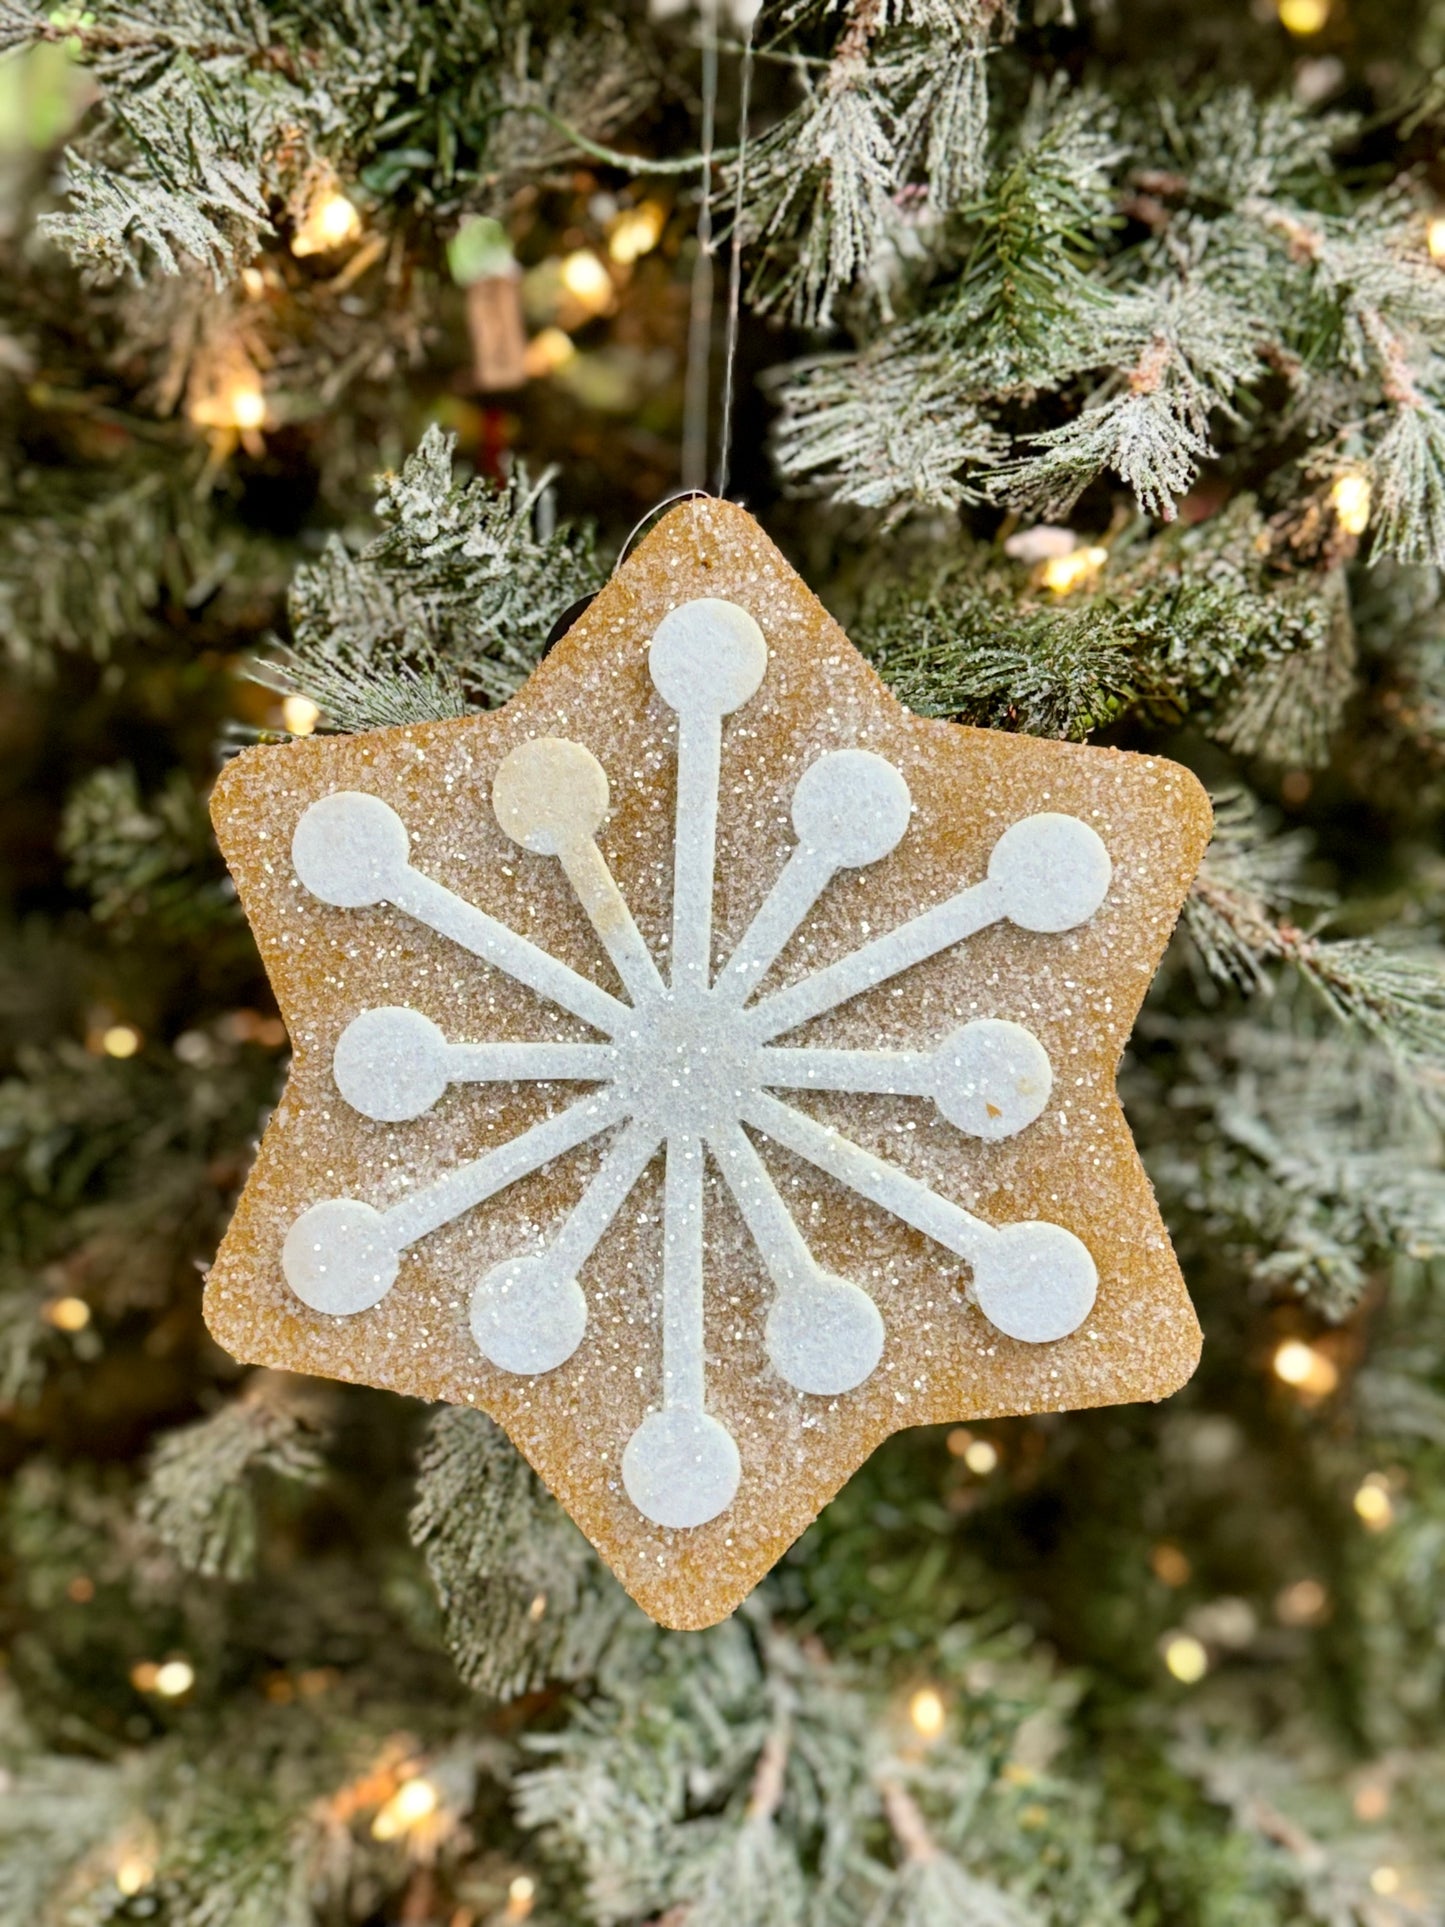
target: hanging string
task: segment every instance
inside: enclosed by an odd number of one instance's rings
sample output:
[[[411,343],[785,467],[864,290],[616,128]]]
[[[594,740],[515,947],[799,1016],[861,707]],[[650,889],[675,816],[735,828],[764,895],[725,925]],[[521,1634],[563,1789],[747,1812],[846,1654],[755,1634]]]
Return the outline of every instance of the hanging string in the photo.
[[[680,501],[701,497],[707,499],[708,491],[701,487],[682,488],[663,498],[645,511],[635,524],[623,544],[613,565],[614,571],[620,567],[638,534],[652,518]]]
[[[716,493],[720,498],[726,495],[730,472],[736,363],[740,322],[742,219],[749,130],[749,117],[753,64],[755,13],[747,24],[741,63],[736,181],[731,229],[724,376]]]
[[[706,490],[710,344],[714,287],[713,262],[712,179],[718,82],[717,0],[702,0],[702,58],[701,191],[697,228],[697,252],[692,275],[689,324],[684,385],[684,414],[680,477],[686,489]]]

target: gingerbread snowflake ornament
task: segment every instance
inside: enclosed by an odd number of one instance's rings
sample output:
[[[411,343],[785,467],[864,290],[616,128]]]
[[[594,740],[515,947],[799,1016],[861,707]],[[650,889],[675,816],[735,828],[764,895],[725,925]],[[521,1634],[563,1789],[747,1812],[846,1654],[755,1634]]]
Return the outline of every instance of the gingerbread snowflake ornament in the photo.
[[[902,1426],[1162,1398],[1194,1369],[1199,1329],[1113,1087],[1118,1058],[1210,833],[1209,804],[1195,779],[1169,761],[921,720],[900,706],[745,512],[710,499],[673,509],[505,708],[482,716],[249,750],[216,784],[215,822],[296,1048],[291,1075],[206,1288],[210,1329],[239,1358],[482,1407],[496,1417],[647,1612],[671,1627],[702,1627],[728,1614],[881,1439]]]

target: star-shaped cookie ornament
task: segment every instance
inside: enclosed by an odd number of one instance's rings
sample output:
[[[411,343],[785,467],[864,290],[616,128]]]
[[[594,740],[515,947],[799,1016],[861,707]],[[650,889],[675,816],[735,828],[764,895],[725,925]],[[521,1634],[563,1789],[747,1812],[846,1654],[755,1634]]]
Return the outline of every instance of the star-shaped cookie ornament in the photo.
[[[732,1610],[878,1443],[901,1426],[1161,1398],[1188,1379],[1200,1330],[1113,1087],[1119,1056],[1210,834],[1210,806],[1194,777],[1165,760],[925,721],[903,710],[746,512],[709,499],[671,511],[507,706],[484,716],[248,750],[216,784],[214,820],[296,1049],[291,1075],[205,1290],[209,1328],[240,1359],[481,1407],[496,1417],[642,1606],[664,1625],[702,1628]]]

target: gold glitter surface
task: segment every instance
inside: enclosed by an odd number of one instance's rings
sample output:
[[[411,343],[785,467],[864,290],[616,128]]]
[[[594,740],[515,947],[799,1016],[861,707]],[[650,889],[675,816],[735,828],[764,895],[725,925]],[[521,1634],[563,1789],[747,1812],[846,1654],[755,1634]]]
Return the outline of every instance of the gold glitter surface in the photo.
[[[921,720],[904,711],[745,511],[711,499],[672,509],[505,709],[473,718],[255,748],[230,763],[213,793],[215,824],[295,1046],[291,1075],[205,1289],[209,1328],[238,1359],[482,1407],[501,1423],[645,1611],[672,1628],[702,1628],[729,1614],[879,1442],[902,1426],[1162,1398],[1184,1383],[1198,1360],[1200,1329],[1113,1088],[1118,1059],[1209,836],[1210,805],[1195,778],[1169,761]],[[903,772],[915,801],[911,826],[894,852],[868,869],[841,872],[762,984],[761,994],[796,980],[981,878],[1001,831],[1039,810],[1078,815],[1101,835],[1114,864],[1109,896],[1087,925],[1056,936],[996,925],[777,1041],[924,1050],[972,1017],[1013,1018],[1038,1035],[1055,1067],[1049,1108],[1016,1138],[990,1144],[966,1138],[920,1098],[797,1093],[795,1103],[992,1224],[1046,1218],[1082,1238],[1100,1272],[1096,1307],[1070,1338],[1037,1346],[1002,1337],[967,1300],[963,1262],[766,1140],[759,1147],[820,1263],[873,1295],[888,1333],[880,1366],[856,1392],[828,1399],[797,1393],[771,1368],[762,1343],[769,1279],[716,1172],[706,1179],[707,1405],[738,1440],[743,1478],[733,1506],[704,1527],[675,1532],[649,1524],[622,1490],[621,1448],[660,1396],[661,1156],[657,1157],[581,1273],[589,1324],[577,1353],[544,1377],[512,1377],[483,1360],[468,1329],[469,1294],[488,1266],[534,1247],[578,1199],[608,1140],[574,1151],[410,1248],[390,1293],[371,1310],[343,1318],[310,1311],[286,1287],[279,1258],[289,1225],[319,1198],[354,1195],[382,1209],[575,1100],[577,1085],[454,1086],[424,1118],[388,1125],[356,1115],[335,1091],[330,1057],[345,1025],[370,1006],[406,1004],[436,1020],[453,1042],[593,1039],[588,1027],[391,907],[334,910],[307,894],[290,865],[290,836],[307,805],[337,789],[375,792],[405,819],[416,866],[619,996],[622,989],[555,861],[528,853],[501,833],[490,805],[491,776],[505,752],[532,735],[575,737],[604,764],[613,800],[598,841],[664,974],[671,895],[675,717],[651,688],[645,650],[663,614],[696,596],[724,597],[753,614],[770,648],[762,691],[724,724],[713,967],[727,958],[793,848],[790,802],[797,778],[823,751],[856,746],[878,751]]]

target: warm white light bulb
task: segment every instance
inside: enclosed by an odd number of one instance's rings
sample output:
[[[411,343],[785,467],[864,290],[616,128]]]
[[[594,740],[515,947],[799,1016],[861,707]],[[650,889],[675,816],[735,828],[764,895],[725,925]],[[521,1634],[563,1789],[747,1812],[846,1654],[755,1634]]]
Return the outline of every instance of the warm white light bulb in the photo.
[[[1353,1499],[1354,1510],[1364,1525],[1371,1531],[1381,1531],[1393,1523],[1394,1511],[1386,1480],[1380,1474],[1371,1473],[1355,1492]]]
[[[374,1838],[384,1841],[392,1839],[412,1828],[432,1814],[439,1805],[440,1795],[435,1785],[424,1777],[417,1777],[404,1782],[378,1812],[371,1829]]]
[[[153,1876],[153,1869],[148,1861],[136,1855],[128,1855],[120,1861],[115,1872],[115,1883],[121,1894],[128,1898],[139,1894],[150,1882]]]
[[[561,286],[584,320],[607,312],[613,304],[614,292],[612,280],[606,266],[597,254],[587,249],[579,249],[563,258],[559,272]],[[571,325],[578,325],[574,310],[574,317],[562,316]]]
[[[259,387],[241,386],[232,390],[226,398],[227,408],[234,426],[239,430],[250,431],[257,429],[264,423],[266,412],[265,398]]]
[[[921,1738],[930,1741],[937,1739],[943,1731],[946,1717],[946,1710],[941,1695],[932,1687],[924,1687],[914,1693],[909,1704],[909,1717],[914,1728]]]
[[[535,1883],[531,1877],[525,1874],[519,1874],[512,1879],[508,1887],[508,1898],[505,1918],[512,1921],[525,1920],[532,1911],[535,1895]]]
[[[1282,25],[1292,34],[1303,37],[1311,36],[1320,32],[1327,22],[1330,12],[1330,0],[1278,0],[1278,16]]]
[[[1201,1641],[1188,1633],[1174,1633],[1167,1638],[1163,1647],[1163,1657],[1166,1668],[1175,1679],[1185,1684],[1195,1684],[1203,1678],[1208,1670],[1209,1663],[1207,1651]]]
[[[1092,586],[1108,558],[1108,551],[1100,546],[1089,546],[1076,549],[1065,555],[1051,557],[1042,564],[1039,577],[1043,585],[1057,594],[1063,595],[1081,586]]]
[[[359,234],[361,223],[359,213],[347,196],[336,188],[317,196],[292,241],[292,252],[299,257],[328,251],[339,247]]]
[[[44,1309],[43,1315],[48,1323],[57,1330],[70,1334],[78,1333],[89,1325],[92,1314],[89,1306],[83,1299],[73,1296],[65,1296],[50,1302]]]
[[[284,727],[294,736],[305,736],[314,732],[320,716],[320,710],[314,702],[302,695],[294,694],[285,697],[281,706]]]
[[[161,1665],[155,1675],[154,1690],[164,1697],[173,1698],[182,1696],[190,1690],[196,1681],[193,1667],[184,1659],[174,1659]]]
[[[318,231],[329,245],[336,246],[358,232],[360,221],[356,208],[344,194],[334,193],[323,200],[316,212],[315,218]]]
[[[578,351],[568,335],[559,327],[551,326],[541,330],[527,345],[524,355],[524,369],[530,379],[545,378],[565,366],[576,357]]]
[[[1283,1382],[1314,1397],[1326,1397],[1337,1388],[1339,1372],[1327,1355],[1302,1340],[1292,1339],[1282,1342],[1273,1356],[1273,1372]]]
[[[604,266],[597,256],[589,250],[576,250],[563,259],[561,270],[562,282],[569,292],[583,300],[594,299],[610,291],[611,283]]]
[[[1355,471],[1340,475],[1333,484],[1330,498],[1340,525],[1344,532],[1353,536],[1362,535],[1368,527],[1372,508],[1372,492],[1369,478],[1361,472]]]
[[[645,202],[639,206],[625,210],[617,218],[608,239],[608,252],[611,259],[621,265],[629,265],[655,247],[661,235],[665,221],[665,210],[657,202]]]

